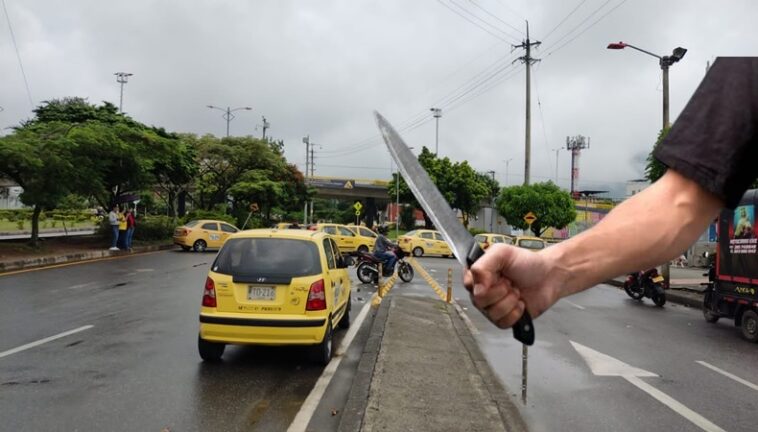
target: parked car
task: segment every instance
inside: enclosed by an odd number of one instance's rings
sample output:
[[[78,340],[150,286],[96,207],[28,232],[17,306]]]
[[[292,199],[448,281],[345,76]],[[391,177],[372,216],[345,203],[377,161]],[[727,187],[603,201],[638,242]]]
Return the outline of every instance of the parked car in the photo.
[[[290,345],[310,345],[314,359],[323,364],[328,363],[332,355],[332,335],[335,328],[348,328],[350,323],[350,302],[351,284],[344,260],[339,253],[335,240],[325,233],[299,230],[256,229],[241,232],[231,237],[218,254],[208,274],[203,292],[198,343],[199,354],[204,361],[219,361],[227,344]]]
[[[547,247],[547,243],[542,239],[537,237],[525,236],[517,236],[514,241],[514,245],[519,247],[536,251],[543,249]]]
[[[366,252],[372,250],[375,239],[362,236],[359,236],[346,225],[330,223],[320,223],[308,227],[312,230],[325,232],[333,237],[337,244],[341,253]]]
[[[202,252],[208,249],[219,249],[231,235],[240,231],[237,227],[226,222],[217,220],[193,220],[175,229],[173,236],[173,243],[180,246],[183,250],[188,251],[192,249],[197,252]]]
[[[475,239],[479,245],[483,249],[487,249],[490,245],[499,243],[510,244],[514,244],[514,238],[503,234],[489,233],[476,234]]]
[[[346,225],[346,227],[352,231],[356,235],[358,244],[359,244],[358,251],[361,252],[368,252],[373,251],[377,236],[375,232],[368,228],[363,226],[351,225]],[[362,248],[366,246],[365,250]]]
[[[449,246],[444,240],[442,236],[438,231],[421,229],[408,232],[398,238],[398,243],[401,249],[406,253],[413,254],[413,256],[418,257],[425,255],[441,255],[444,257],[452,256],[453,254]]]

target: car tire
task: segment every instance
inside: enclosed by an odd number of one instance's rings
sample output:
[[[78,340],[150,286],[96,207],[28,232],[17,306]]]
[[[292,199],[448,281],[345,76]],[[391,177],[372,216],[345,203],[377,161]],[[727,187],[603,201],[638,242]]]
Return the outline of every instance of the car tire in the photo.
[[[190,251],[188,250],[193,249],[189,246],[181,246],[181,249],[186,252],[186,251]]]
[[[202,359],[207,362],[215,363],[220,361],[225,349],[226,344],[220,343],[210,342],[203,339],[198,335],[198,348],[199,354]]]
[[[357,250],[357,252],[362,253],[368,253],[369,248],[365,245],[360,245]]]
[[[207,243],[203,240],[198,240],[194,242],[193,246],[193,250],[196,252],[204,252],[207,248]]]
[[[349,296],[347,300],[346,309],[344,314],[340,320],[337,326],[341,329],[348,329],[350,326],[350,321],[351,301],[351,297]]]
[[[741,318],[741,328],[743,337],[747,340],[751,342],[758,342],[758,315],[754,310],[749,310],[744,312]]]
[[[321,365],[326,366],[332,358],[332,335],[331,318],[329,318],[329,322],[326,329],[322,342],[312,348],[312,357],[315,362]]]
[[[415,247],[412,251],[413,256],[415,257],[419,257],[423,256],[424,252],[424,250],[420,247]]]

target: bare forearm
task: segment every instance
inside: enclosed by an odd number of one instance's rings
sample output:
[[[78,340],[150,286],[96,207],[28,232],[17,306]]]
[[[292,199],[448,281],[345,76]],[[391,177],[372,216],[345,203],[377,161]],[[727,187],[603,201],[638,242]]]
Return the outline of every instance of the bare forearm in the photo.
[[[624,273],[651,267],[667,261],[678,255],[695,241],[717,214],[723,203],[717,198],[693,182],[670,169],[659,181],[617,207],[595,227],[575,237],[543,251],[550,261],[555,264],[554,274],[559,283],[559,297],[567,296]]]

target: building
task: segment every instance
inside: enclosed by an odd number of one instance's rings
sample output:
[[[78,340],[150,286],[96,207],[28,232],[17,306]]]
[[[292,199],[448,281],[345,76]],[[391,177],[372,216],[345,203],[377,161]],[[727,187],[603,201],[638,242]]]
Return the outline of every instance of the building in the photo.
[[[19,198],[24,189],[20,187],[15,183],[9,180],[4,179],[0,179],[0,209],[19,209],[25,207]]]
[[[628,198],[638,193],[648,187],[651,183],[646,179],[633,179],[635,180],[630,180],[626,182],[626,197]]]

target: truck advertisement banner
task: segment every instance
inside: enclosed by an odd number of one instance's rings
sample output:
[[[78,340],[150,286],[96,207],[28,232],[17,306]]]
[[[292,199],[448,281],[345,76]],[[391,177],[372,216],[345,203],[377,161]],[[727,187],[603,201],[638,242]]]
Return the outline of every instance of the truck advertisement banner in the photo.
[[[719,247],[719,274],[726,276],[739,277],[753,279],[758,283],[758,238],[756,234],[758,227],[756,223],[756,190],[747,192],[741,203],[734,211],[726,210],[722,211],[719,221],[719,232],[720,236]]]

